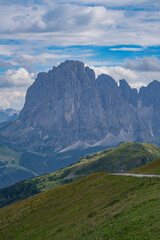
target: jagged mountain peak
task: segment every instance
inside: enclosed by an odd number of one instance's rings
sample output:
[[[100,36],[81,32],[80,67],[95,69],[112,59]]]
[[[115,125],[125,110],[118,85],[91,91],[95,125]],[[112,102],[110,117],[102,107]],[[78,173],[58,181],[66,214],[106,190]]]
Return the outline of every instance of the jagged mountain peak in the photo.
[[[68,67],[76,67],[74,66],[79,67],[84,67],[84,63],[78,60],[66,60],[66,61],[61,63],[58,67],[62,67],[60,68],[65,67],[67,66]]]
[[[156,86],[160,86],[160,82],[157,80],[153,80],[153,81],[149,83],[147,87]]]
[[[110,76],[106,74],[102,74],[98,76],[97,79],[96,78],[98,84],[101,85],[105,84],[106,86],[106,84],[111,87],[117,87],[117,82]]]
[[[30,87],[27,92],[25,104],[19,116],[18,120],[14,122],[2,131],[3,136],[7,137],[11,143],[18,146],[23,149],[46,152],[60,151],[79,142],[83,142],[86,145],[104,144],[107,146],[115,145],[123,141],[141,141],[156,142],[159,135],[155,134],[156,129],[159,124],[160,127],[159,109],[160,95],[158,86],[155,94],[150,86],[160,84],[156,80],[146,88],[144,88],[138,93],[136,89],[132,89],[124,79],[120,81],[119,87],[115,80],[108,75],[102,74],[96,79],[94,71],[79,61],[67,60],[47,73],[39,73],[35,82]],[[139,102],[142,103],[140,108]],[[155,97],[158,99],[156,102]]]
[[[122,87],[126,88],[131,89],[130,85],[128,83],[125,79],[121,79],[120,81],[119,79],[119,85],[122,89]]]
[[[126,80],[123,79],[119,81],[119,87],[121,90],[123,97],[125,100],[126,101],[134,106],[137,106],[139,97],[138,94],[138,93],[137,89],[132,88],[134,89],[132,89]]]
[[[42,72],[37,75],[36,82],[41,81],[41,84],[46,84],[46,81],[54,83],[55,82],[57,82],[59,88],[63,88],[64,87],[60,85],[63,85],[67,83],[72,84],[76,82],[80,82],[84,84],[88,82],[90,82],[89,84],[91,84],[91,81],[95,80],[95,75],[94,71],[87,66],[85,67],[84,63],[80,61],[76,60],[77,61],[71,60],[66,60],[66,61],[62,63],[56,67],[54,65],[53,69],[48,71],[47,73],[43,72]],[[59,80],[60,78],[60,82]]]

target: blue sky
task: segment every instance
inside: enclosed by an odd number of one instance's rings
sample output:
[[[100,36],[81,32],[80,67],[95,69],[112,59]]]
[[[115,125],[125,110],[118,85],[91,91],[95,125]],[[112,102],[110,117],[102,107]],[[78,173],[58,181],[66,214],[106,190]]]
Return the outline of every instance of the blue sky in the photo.
[[[97,77],[98,74],[105,73],[111,75],[117,82],[124,77],[131,86],[138,88],[156,79],[160,81],[160,0],[101,0],[97,1],[89,0],[61,0],[57,1],[53,0],[0,0],[0,21],[1,25],[0,32],[0,108],[5,108],[12,107],[20,109],[23,107],[26,91],[28,87],[32,84],[36,76],[39,71],[47,71],[59,63],[68,59],[77,59],[82,61],[94,69]]]

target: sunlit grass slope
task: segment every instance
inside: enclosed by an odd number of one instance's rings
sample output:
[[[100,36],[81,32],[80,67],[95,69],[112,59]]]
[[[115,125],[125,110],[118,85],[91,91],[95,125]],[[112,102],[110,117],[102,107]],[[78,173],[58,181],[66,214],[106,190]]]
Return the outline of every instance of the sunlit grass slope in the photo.
[[[42,191],[49,189],[58,185],[61,185],[70,181],[77,180],[79,178],[98,171],[105,171],[109,173],[116,172],[125,172],[127,171],[143,165],[156,159],[160,158],[160,148],[152,144],[127,142],[128,143],[123,143],[118,146],[119,147],[107,149],[103,151],[96,153],[96,154],[80,158],[78,162],[56,172],[42,176],[34,179],[39,181],[37,181],[38,190],[39,189]]]
[[[73,240],[71,239],[81,240],[85,239],[89,240],[93,239],[132,240],[155,240],[159,239],[160,233],[160,179],[152,178],[142,178],[119,176],[110,176],[105,173],[96,173],[87,176],[76,181],[47,191],[22,201],[17,202],[0,210],[0,229],[1,240],[60,240],[64,239]]]
[[[143,174],[147,174],[160,175],[160,159],[156,159],[158,160],[155,160],[145,165],[130,171],[128,171],[132,173]]]
[[[160,148],[154,145],[150,144],[146,144],[128,142],[119,145],[118,147],[105,150],[92,155],[81,158],[78,162],[56,172],[31,179],[14,185],[8,188],[0,190],[0,205],[1,207],[11,203],[17,200],[26,198],[39,192],[41,192],[52,188],[61,185],[74,181],[89,174],[99,171],[114,172],[125,172],[145,164],[155,159],[160,158]]]

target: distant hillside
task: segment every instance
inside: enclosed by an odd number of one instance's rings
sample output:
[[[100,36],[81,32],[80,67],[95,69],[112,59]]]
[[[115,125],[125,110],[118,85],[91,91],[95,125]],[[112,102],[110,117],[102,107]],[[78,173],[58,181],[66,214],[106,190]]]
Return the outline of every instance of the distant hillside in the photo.
[[[156,159],[160,158],[160,148],[152,144],[142,143],[144,144],[138,143],[127,142],[122,144],[115,148],[111,148],[86,157],[80,158],[78,162],[60,170],[59,171],[48,174],[25,181],[4,189],[0,189],[0,207],[4,206],[20,199],[23,199],[35,194],[57,186],[71,182],[76,180],[82,177],[98,171],[105,171],[109,173],[118,172],[126,172],[130,170],[143,165]]]
[[[17,119],[20,111],[19,110],[11,109],[0,109],[0,123],[12,120]]]
[[[10,185],[20,181],[25,180],[32,177],[37,176],[37,174],[29,169],[26,168],[20,165],[20,160],[22,157],[22,153],[14,151],[14,150],[5,145],[1,143],[0,144],[0,188],[3,188]]]
[[[160,185],[160,179],[152,178],[153,179],[118,176],[110,176],[105,173],[94,173],[75,182],[55,188],[22,201],[17,202],[7,207],[3,208],[0,212],[1,240],[44,240],[48,239],[63,240],[91,240],[96,239],[100,240],[105,239],[120,240],[124,239],[129,240],[158,240],[160,235]]]
[[[147,174],[160,175],[160,159],[158,159],[145,165],[130,171],[128,172],[133,173],[142,174],[140,173],[144,174]]]
[[[45,174],[46,173],[56,171],[61,168],[66,166],[74,162],[78,159],[78,156],[76,152],[73,152],[71,156],[70,154],[72,153],[64,154],[65,153],[58,154],[54,154],[50,156],[48,156],[41,154],[30,152],[23,152],[17,151],[9,146],[0,142],[0,189],[3,188],[10,186],[14,184],[23,180],[26,180],[32,177]]]

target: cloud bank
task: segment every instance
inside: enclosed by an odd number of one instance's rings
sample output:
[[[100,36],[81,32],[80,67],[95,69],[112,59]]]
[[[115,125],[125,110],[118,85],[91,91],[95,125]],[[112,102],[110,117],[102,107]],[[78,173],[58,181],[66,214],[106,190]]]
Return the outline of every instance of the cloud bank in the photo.
[[[17,87],[28,87],[33,81],[35,76],[32,72],[31,74],[27,72],[24,68],[19,68],[18,70],[12,69],[6,71],[5,74],[1,75],[0,78],[0,88],[4,88]]]
[[[36,74],[27,72],[27,70],[23,68],[20,68],[16,70],[15,69],[11,69],[7,70],[4,74],[0,76],[0,108],[10,108],[21,109],[23,106],[25,98],[27,88],[33,83],[35,76],[35,75]]]
[[[93,0],[58,0],[60,1],[52,0],[0,0],[0,20],[1,24],[0,33],[0,100],[1,106],[19,108],[23,107],[25,93],[28,86],[32,83],[37,72],[42,71],[46,71],[54,65],[67,59],[77,59],[82,61],[89,65],[93,65],[96,74],[105,73],[112,76],[117,82],[121,79],[126,79],[132,87],[138,87],[145,85],[154,80],[160,80],[160,53],[159,55],[160,45],[160,4],[159,0],[101,0],[97,1]],[[104,67],[94,67],[97,65],[104,65]]]
[[[124,79],[129,83],[132,88],[137,88],[138,90],[141,86],[145,86],[151,82],[151,81],[156,80],[160,81],[160,61],[158,58],[152,57],[146,58],[148,57],[143,57],[145,58],[137,58],[134,60],[126,60],[126,63],[122,66],[108,67],[104,66],[100,67],[95,67],[91,66],[91,68],[95,71],[96,77],[101,74],[103,73],[112,76],[118,83],[120,79]]]
[[[17,1],[18,5],[10,1],[11,2],[5,5],[3,1],[0,5],[0,20],[1,22],[0,37],[4,39],[9,37],[13,39],[21,39],[44,40],[53,44],[63,46],[95,44],[96,45],[104,45],[108,46],[125,44],[147,46],[159,44],[160,33],[159,29],[160,19],[160,11],[158,11],[160,4],[156,1],[151,1],[144,1],[97,1],[76,1],[42,1],[38,4],[34,3],[23,4],[23,2]],[[142,7],[144,8],[137,11],[133,11],[131,6],[138,7],[144,6]],[[120,6],[127,6],[123,8],[117,8]],[[129,9],[126,7],[130,5]]]

